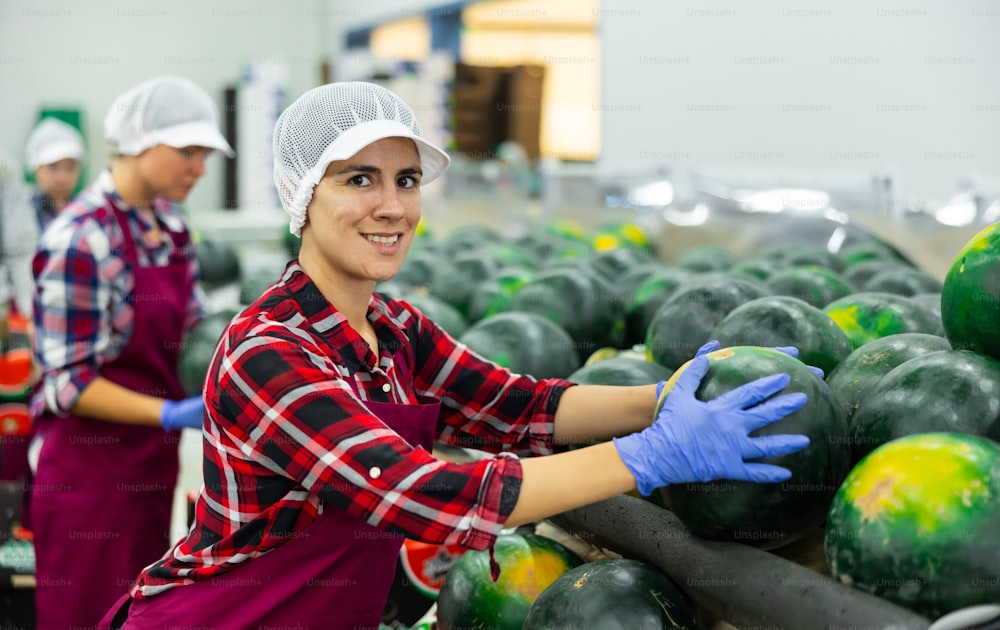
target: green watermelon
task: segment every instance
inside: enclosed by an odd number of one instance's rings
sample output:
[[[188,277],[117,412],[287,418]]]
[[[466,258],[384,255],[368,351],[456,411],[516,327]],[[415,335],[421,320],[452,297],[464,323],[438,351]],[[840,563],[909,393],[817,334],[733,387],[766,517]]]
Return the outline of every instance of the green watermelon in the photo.
[[[923,333],[901,333],[873,340],[856,349],[841,362],[833,371],[828,373],[826,379],[833,394],[845,408],[849,425],[851,425],[854,414],[862,403],[873,391],[881,378],[894,368],[909,360],[928,353],[951,349],[948,341],[940,336]]]
[[[867,292],[884,292],[907,296],[911,296],[921,293],[940,293],[942,289],[942,282],[928,272],[904,266],[899,266],[894,268],[889,268],[878,271],[861,286],[861,290]]]
[[[179,376],[181,384],[187,396],[198,396],[202,394],[208,368],[217,345],[231,320],[240,312],[234,309],[226,309],[209,314],[190,330],[182,345],[179,355]]]
[[[853,350],[850,340],[831,318],[821,310],[797,298],[780,295],[762,297],[743,304],[729,312],[710,334],[710,338],[718,340],[722,346],[762,346],[766,347],[793,346],[799,350],[799,359],[806,364],[818,367],[828,374],[842,362]]]
[[[453,307],[446,302],[432,295],[425,293],[409,293],[402,298],[430,319],[451,336],[457,339],[463,335],[468,328],[468,324],[464,317]]]
[[[919,293],[908,297],[911,301],[932,314],[935,318],[938,324],[936,329],[933,334],[942,337],[946,336],[941,315],[941,292],[934,293]]]
[[[941,315],[946,334],[953,347],[971,350],[1000,358],[1000,255],[1000,223],[995,223],[978,232],[959,252],[946,275],[942,290]]]
[[[195,252],[199,270],[199,283],[207,289],[215,289],[229,284],[238,283],[241,277],[241,264],[236,249],[231,245],[210,240],[201,240],[195,246]]]
[[[611,559],[590,562],[569,570],[548,586],[534,602],[525,621],[524,630],[566,630],[570,629],[629,630],[679,628],[694,630],[700,627],[694,606],[682,590],[656,567],[631,559]]]
[[[474,288],[470,298],[468,321],[474,322],[510,309],[510,302],[515,294],[534,277],[535,272],[519,267],[509,267],[501,270]]]
[[[453,255],[447,273],[443,273],[439,270],[433,277],[432,283],[429,287],[430,293],[450,304],[468,320],[472,295],[476,288],[507,266],[491,254],[480,251],[465,251]]]
[[[848,470],[850,456],[847,425],[843,410],[824,381],[816,376],[804,363],[777,350],[757,347],[731,347],[708,353],[710,367],[695,394],[699,400],[708,401],[751,381],[776,373],[788,373],[792,380],[781,393],[804,392],[809,399],[804,407],[780,420],[755,431],[750,435],[803,434],[810,438],[810,445],[805,450],[765,461],[790,469],[793,475],[789,481],[770,484],[723,480],[706,483],[676,484],[659,489],[664,501],[691,532],[700,537],[714,540],[738,542],[766,549],[776,548],[794,541],[815,530],[825,518],[830,501]],[[658,415],[686,364],[668,380],[653,417]]]
[[[907,268],[902,263],[889,260],[878,259],[874,259],[855,264],[843,270],[841,274],[844,279],[852,285],[856,287],[862,287],[874,276],[883,271],[903,268]]]
[[[595,349],[603,346],[620,347],[624,342],[624,313],[625,305],[613,286],[596,272],[585,265],[578,265],[574,268],[556,268],[538,273],[517,291],[510,301],[510,310],[535,313],[546,317],[566,330],[576,343],[581,361]]]
[[[773,294],[793,297],[804,301],[817,308],[821,309],[831,302],[856,292],[856,288],[845,280],[836,272],[826,267],[813,266],[792,267],[777,271],[768,277],[765,284]]]
[[[712,330],[735,308],[754,299],[768,295],[769,291],[758,282],[747,277],[720,273],[696,274],[670,295],[656,311],[646,333],[645,344],[649,358],[671,369],[676,369],[694,355],[702,344],[710,340]]]
[[[762,255],[787,267],[804,266],[821,266],[840,272],[847,266],[840,256],[821,247],[817,247],[797,242],[792,242],[774,246],[764,251]]]
[[[633,248],[653,252],[655,248],[650,237],[642,227],[632,221],[612,221],[599,226],[590,240],[590,244],[595,251],[605,251],[620,248]]]
[[[690,271],[675,267],[667,267],[652,273],[639,283],[632,293],[626,306],[625,323],[625,341],[624,345],[629,346],[645,342],[647,332],[657,310],[677,289],[682,283],[693,275]]]
[[[726,271],[738,262],[738,257],[732,252],[722,247],[706,245],[702,245],[685,250],[675,262],[673,266],[693,272],[701,272]]]
[[[450,278],[454,273],[451,263],[444,259],[443,255],[432,249],[413,249],[408,254],[396,274],[392,279],[395,282],[404,284],[414,288],[423,287],[429,288],[434,285],[435,279],[439,274]]]
[[[652,265],[656,262],[649,253],[639,249],[625,247],[592,253],[588,260],[591,266],[607,280],[616,283],[620,281],[626,274],[639,267]]]
[[[626,386],[632,386],[653,384],[669,379],[673,371],[667,368],[639,357],[631,356],[626,352],[613,357],[587,365],[573,372],[567,379],[578,384]]]
[[[442,252],[448,257],[452,257],[462,253],[474,252],[482,252],[490,245],[504,241],[501,235],[493,228],[479,224],[464,224],[456,227],[441,241]]]
[[[934,334],[938,329],[938,322],[933,314],[906,297],[889,293],[871,293],[861,292],[855,293],[830,303],[823,309],[847,335],[855,349],[875,339],[905,332],[916,332]]]
[[[488,551],[468,551],[452,564],[438,594],[437,607],[437,630],[462,630],[476,628],[504,630],[521,630],[531,607],[545,589],[566,572],[582,564],[582,560],[573,552],[558,542],[535,534],[502,533],[497,539],[494,549],[494,557],[500,568],[499,578],[494,583],[490,574],[490,556]]]
[[[537,378],[564,378],[580,367],[581,362],[574,341],[566,331],[546,317],[534,313],[510,311],[498,314],[479,321],[469,327],[459,340],[479,355],[519,374],[531,375]]]
[[[738,262],[728,269],[728,273],[735,274],[746,275],[754,278],[758,280],[766,280],[779,271],[788,268],[779,261],[763,256],[755,256]]]
[[[853,243],[842,248],[838,254],[848,267],[873,260],[877,260],[909,264],[906,258],[901,255],[894,247],[880,240],[872,239]]]
[[[824,549],[830,573],[841,582],[904,606],[933,619],[952,610],[978,604],[1000,602],[1000,444],[979,437],[950,433],[926,433],[897,439],[873,451],[852,469],[833,499],[826,522]]]
[[[907,435],[941,431],[973,434],[1000,440],[1000,360],[965,350],[947,350],[926,353],[906,361],[886,374],[860,405],[853,417],[853,456],[855,462],[882,444]]]

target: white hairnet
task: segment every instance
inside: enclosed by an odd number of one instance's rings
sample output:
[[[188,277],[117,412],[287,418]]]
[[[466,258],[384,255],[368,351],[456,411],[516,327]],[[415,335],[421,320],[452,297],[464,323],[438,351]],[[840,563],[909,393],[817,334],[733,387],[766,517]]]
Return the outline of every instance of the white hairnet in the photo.
[[[46,117],[37,124],[28,138],[25,153],[25,157],[28,168],[32,171],[43,165],[53,164],[67,158],[81,160],[85,152],[83,138],[77,129],[67,123],[51,117]]]
[[[280,115],[275,127],[273,140],[274,180],[282,205],[291,218],[290,231],[299,237],[313,191],[331,162],[350,158],[373,142],[390,137],[410,138],[415,143],[420,157],[423,183],[430,183],[445,171],[450,161],[445,152],[423,138],[412,110],[399,96],[378,84],[363,82],[339,82],[321,86],[304,93]]]
[[[104,129],[107,140],[123,155],[137,155],[150,148],[160,144],[178,148],[195,146],[216,149],[231,157],[235,153],[218,129],[219,118],[216,106],[206,92],[193,82],[183,77],[163,76],[146,81],[116,98],[105,116]]]

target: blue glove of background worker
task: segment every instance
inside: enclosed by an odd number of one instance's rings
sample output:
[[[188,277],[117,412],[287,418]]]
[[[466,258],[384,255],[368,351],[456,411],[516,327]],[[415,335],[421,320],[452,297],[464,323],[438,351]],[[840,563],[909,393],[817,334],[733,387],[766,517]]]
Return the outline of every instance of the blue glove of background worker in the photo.
[[[702,356],[720,349],[722,345],[716,340],[711,340],[700,347],[696,353],[695,358]],[[790,347],[775,347],[774,349],[797,359],[799,352],[797,348],[789,346]],[[822,369],[814,366],[806,366],[816,374],[818,378],[824,379],[825,375]],[[658,401],[666,382],[667,381],[659,381],[656,386],[656,397]]]
[[[749,433],[783,418],[801,408],[808,401],[804,393],[791,393],[768,399],[788,385],[790,378],[787,374],[776,374],[753,381],[707,402],[703,402],[694,397],[699,385],[709,368],[708,358],[701,356],[693,359],[679,378],[654,423],[643,431],[613,440],[623,461],[635,478],[639,492],[647,496],[656,488],[678,483],[701,482],[722,479],[762,482],[780,482],[792,477],[788,469],[768,464],[748,463],[743,460],[776,457],[796,452],[809,445],[807,436],[778,434],[751,438]]]
[[[204,402],[202,396],[197,396],[178,401],[165,400],[160,413],[160,423],[166,431],[188,428],[202,429],[204,414]]]

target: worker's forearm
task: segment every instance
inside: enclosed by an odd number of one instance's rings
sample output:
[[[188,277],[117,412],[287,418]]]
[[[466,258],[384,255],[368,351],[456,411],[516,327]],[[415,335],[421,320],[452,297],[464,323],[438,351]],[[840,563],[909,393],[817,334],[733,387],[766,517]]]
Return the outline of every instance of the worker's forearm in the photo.
[[[124,424],[160,426],[159,418],[164,399],[128,389],[102,377],[98,377],[85,388],[70,411],[76,415]]]
[[[517,503],[506,523],[509,527],[530,523],[546,517],[612,497],[635,488],[635,479],[622,461],[615,446],[611,441],[551,456],[521,459],[523,478]]]
[[[554,426],[554,440],[556,444],[578,444],[608,440],[612,437],[619,437],[644,429],[652,423],[656,402],[655,385],[626,387],[580,385],[566,390],[562,395],[555,415]]]

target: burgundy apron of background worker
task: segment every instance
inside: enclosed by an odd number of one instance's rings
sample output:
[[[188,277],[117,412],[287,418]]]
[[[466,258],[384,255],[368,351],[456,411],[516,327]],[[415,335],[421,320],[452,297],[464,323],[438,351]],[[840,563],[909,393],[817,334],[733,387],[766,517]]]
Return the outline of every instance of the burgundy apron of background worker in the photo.
[[[270,552],[211,580],[177,587],[147,600],[133,600],[123,630],[154,629],[185,626],[212,628],[294,628],[302,630],[378,629],[394,576],[403,536],[370,525],[335,507],[327,506],[312,524]],[[419,405],[364,402],[371,412],[410,444],[432,451],[440,407],[436,399],[421,397]],[[403,382],[409,381],[408,369],[399,352],[395,358]],[[98,628],[119,627],[110,622],[118,608],[117,604]]]
[[[165,432],[161,427],[120,424],[72,415],[58,417],[45,412],[37,421],[44,440],[32,488],[31,517],[36,551],[38,630],[93,627],[144,567],[161,557],[170,546],[170,517],[179,464],[179,432]],[[121,254],[134,273],[135,285],[130,297],[135,316],[130,339],[118,358],[99,367],[100,376],[133,391],[169,399],[183,399],[177,368],[187,308],[192,290],[188,265],[175,240],[175,250],[167,266],[140,267],[125,214],[108,198],[109,207],[98,212],[114,212],[125,238]]]

